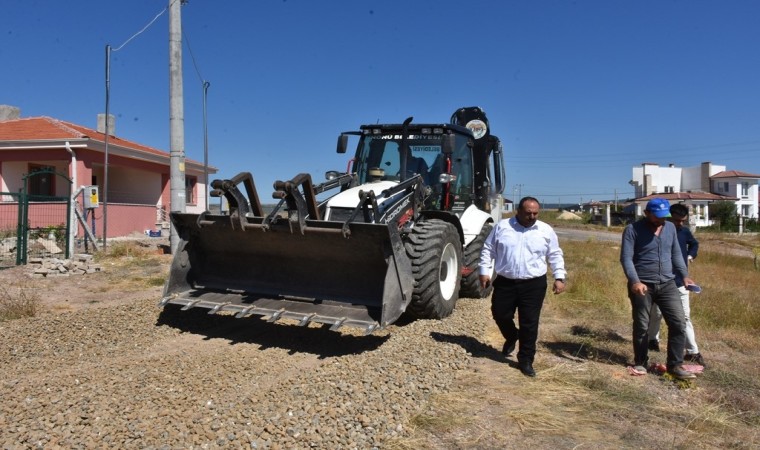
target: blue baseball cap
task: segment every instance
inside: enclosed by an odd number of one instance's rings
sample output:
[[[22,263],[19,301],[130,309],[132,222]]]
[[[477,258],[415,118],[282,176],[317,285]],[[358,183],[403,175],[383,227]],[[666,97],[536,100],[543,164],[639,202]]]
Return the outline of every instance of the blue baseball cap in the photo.
[[[670,204],[666,199],[662,198],[654,198],[647,203],[645,210],[650,212],[658,218],[664,218],[671,217],[670,210]]]

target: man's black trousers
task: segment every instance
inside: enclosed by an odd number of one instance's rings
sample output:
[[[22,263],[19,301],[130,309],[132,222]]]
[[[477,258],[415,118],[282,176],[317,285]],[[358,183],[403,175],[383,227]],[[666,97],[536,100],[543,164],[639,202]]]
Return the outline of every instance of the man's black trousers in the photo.
[[[498,276],[493,283],[494,288],[491,307],[492,315],[503,336],[507,340],[519,339],[519,349],[517,355],[518,361],[532,364],[535,356],[540,314],[542,307],[547,287],[547,277],[545,275],[527,280],[515,280]],[[515,325],[514,319],[515,311],[518,315],[519,330]]]

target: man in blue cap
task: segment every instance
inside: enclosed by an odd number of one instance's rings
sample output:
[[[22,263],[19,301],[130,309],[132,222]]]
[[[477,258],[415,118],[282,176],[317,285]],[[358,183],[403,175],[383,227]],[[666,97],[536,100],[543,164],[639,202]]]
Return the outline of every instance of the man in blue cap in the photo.
[[[667,219],[675,225],[677,232],[677,238],[679,242],[684,260],[688,268],[691,261],[698,257],[699,243],[688,226],[689,208],[683,204],[673,204],[670,208],[671,217]],[[681,295],[681,300],[685,315],[685,361],[697,364],[707,368],[706,364],[697,344],[693,324],[690,317],[690,291],[685,286],[680,276],[676,272],[676,284]],[[654,305],[650,314],[650,322],[648,334],[649,338],[649,350],[659,351],[659,338],[661,321],[662,317],[658,307]]]
[[[667,371],[677,379],[692,379],[697,376],[683,368],[685,340],[685,316],[679,292],[675,280],[677,272],[687,286],[695,283],[689,277],[673,223],[666,221],[670,214],[670,204],[665,198],[654,198],[646,204],[643,218],[627,226],[623,232],[620,259],[625,274],[628,280],[628,295],[632,306],[633,328],[634,374],[645,374],[648,366],[648,327],[652,304],[657,304],[668,326]]]

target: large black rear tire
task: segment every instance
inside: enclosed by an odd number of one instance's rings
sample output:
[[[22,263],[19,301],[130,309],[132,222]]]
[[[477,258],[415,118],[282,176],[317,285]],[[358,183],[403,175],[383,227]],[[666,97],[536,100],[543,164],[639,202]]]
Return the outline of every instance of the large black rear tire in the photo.
[[[485,241],[493,228],[492,223],[487,223],[483,225],[480,234],[464,249],[464,266],[467,273],[462,278],[460,293],[460,297],[475,298],[485,298],[489,296],[493,290],[492,283],[485,290],[481,286],[479,278],[479,268],[478,268],[480,256]]]
[[[457,231],[454,225],[438,219],[433,219],[416,223],[406,242],[406,250],[412,264],[412,271],[415,282],[412,297],[406,311],[409,316],[420,319],[441,319],[450,315],[454,309],[459,292],[461,277],[462,245]]]

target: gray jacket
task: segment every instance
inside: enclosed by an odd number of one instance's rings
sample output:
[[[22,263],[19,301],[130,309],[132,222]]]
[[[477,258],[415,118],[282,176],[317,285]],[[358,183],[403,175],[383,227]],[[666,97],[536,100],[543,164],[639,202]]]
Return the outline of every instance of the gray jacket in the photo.
[[[677,238],[675,226],[670,222],[665,222],[659,236],[655,236],[646,219],[642,219],[627,226],[623,232],[620,259],[624,272],[630,285],[638,282],[653,283],[661,283],[675,279],[675,273],[678,272],[682,278],[688,277],[688,270],[682,256],[681,249]]]

